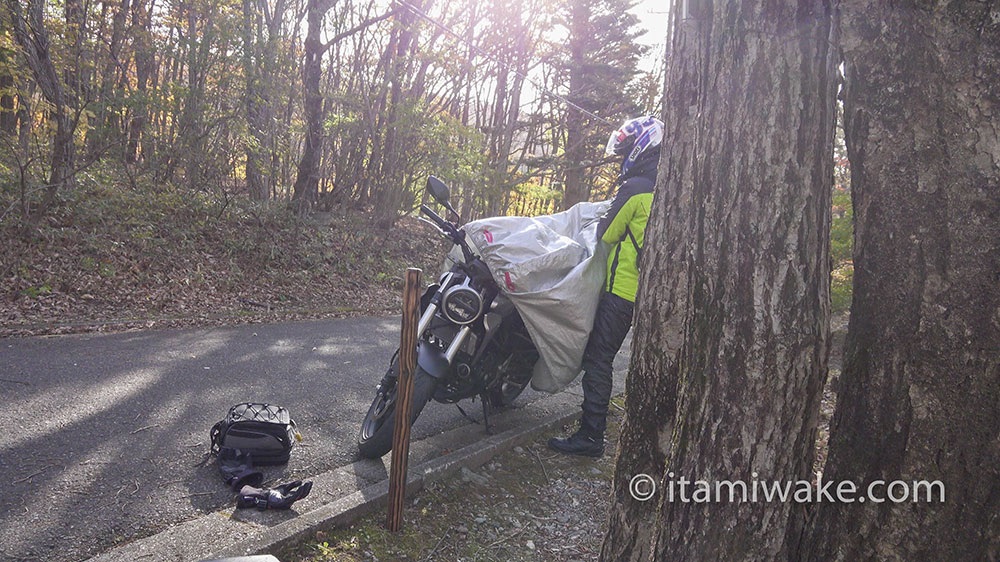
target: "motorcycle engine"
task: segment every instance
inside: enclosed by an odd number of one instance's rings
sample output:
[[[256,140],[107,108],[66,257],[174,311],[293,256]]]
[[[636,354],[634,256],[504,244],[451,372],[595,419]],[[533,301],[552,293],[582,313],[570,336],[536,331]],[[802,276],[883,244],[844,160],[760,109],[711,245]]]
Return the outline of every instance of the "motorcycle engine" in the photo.
[[[446,403],[454,403],[474,392],[476,388],[476,382],[472,376],[471,367],[465,362],[455,364],[455,376],[446,379],[441,381],[438,386],[434,396],[435,400]]]

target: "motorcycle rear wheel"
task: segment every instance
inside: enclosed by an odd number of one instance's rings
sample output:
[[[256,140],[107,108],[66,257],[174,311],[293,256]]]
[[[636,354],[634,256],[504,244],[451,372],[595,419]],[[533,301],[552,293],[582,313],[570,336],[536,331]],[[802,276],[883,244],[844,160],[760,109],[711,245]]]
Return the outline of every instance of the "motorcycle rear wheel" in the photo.
[[[395,424],[397,385],[393,385],[388,391],[378,390],[374,399],[362,423],[358,438],[358,448],[362,457],[372,459],[380,458],[391,450]],[[423,408],[433,395],[436,385],[436,380],[417,365],[414,374],[414,385],[411,406],[411,422],[416,420]],[[396,369],[396,362],[394,361],[390,369]]]

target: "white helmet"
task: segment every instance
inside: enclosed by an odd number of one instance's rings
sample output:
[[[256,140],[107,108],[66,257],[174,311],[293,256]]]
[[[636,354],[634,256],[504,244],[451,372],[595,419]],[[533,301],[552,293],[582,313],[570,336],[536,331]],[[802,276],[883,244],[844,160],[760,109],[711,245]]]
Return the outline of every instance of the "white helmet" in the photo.
[[[610,155],[626,156],[622,166],[622,171],[626,173],[644,151],[659,146],[663,138],[664,130],[664,125],[658,118],[651,116],[645,116],[628,120],[618,129],[611,134],[607,143],[605,154]]]

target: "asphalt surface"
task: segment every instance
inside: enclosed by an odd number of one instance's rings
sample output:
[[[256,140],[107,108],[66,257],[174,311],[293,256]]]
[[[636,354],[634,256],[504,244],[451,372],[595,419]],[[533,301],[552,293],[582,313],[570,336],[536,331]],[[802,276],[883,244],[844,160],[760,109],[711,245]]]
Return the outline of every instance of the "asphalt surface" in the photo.
[[[268,483],[305,478],[358,460],[355,441],[360,422],[371,401],[374,389],[398,343],[398,318],[365,318],[207,329],[148,331],[122,334],[0,339],[0,423],[4,429],[0,434],[0,559],[69,561],[88,558],[121,543],[151,535],[171,525],[231,505],[232,493],[226,488],[208,451],[210,427],[234,404],[245,401],[270,402],[288,407],[304,437],[288,465],[264,471]],[[469,422],[454,407],[430,403],[412,430],[414,441]],[[518,400],[528,402],[541,396],[529,390]],[[625,349],[618,359],[628,361]],[[478,402],[471,412],[479,415]]]

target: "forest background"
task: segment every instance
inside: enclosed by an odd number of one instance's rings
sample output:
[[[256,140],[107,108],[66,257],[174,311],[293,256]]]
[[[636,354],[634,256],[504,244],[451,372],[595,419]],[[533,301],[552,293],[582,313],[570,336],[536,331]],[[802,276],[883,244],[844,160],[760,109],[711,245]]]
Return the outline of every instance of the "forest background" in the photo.
[[[538,215],[613,196],[618,166],[601,152],[608,135],[624,118],[662,112],[667,16],[658,2],[618,0],[394,0],[5,0],[0,15],[0,259],[0,334],[12,335],[373,313],[397,310],[399,273],[410,264],[436,272],[444,248],[433,232],[413,219],[428,174],[446,180],[464,220],[497,215]],[[852,217],[846,152],[838,130],[832,224],[833,308],[843,312],[850,306]]]

